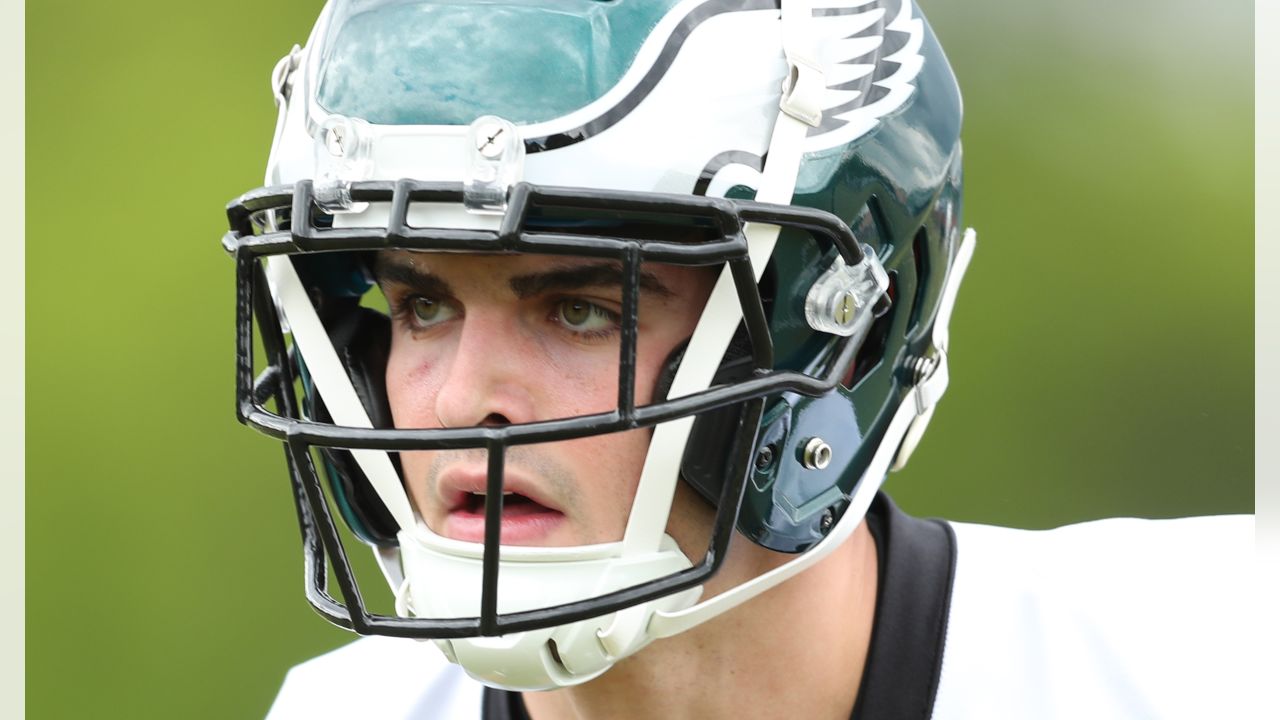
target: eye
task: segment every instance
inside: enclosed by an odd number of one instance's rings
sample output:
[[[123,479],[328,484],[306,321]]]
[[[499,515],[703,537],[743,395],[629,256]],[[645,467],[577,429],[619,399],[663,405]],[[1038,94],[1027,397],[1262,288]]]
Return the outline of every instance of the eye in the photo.
[[[555,311],[555,319],[569,330],[580,333],[593,334],[608,333],[615,329],[620,322],[620,318],[617,314],[598,305],[579,298],[573,298],[560,301],[557,305]]]
[[[455,309],[447,302],[434,298],[422,296],[411,296],[406,302],[409,318],[412,325],[418,328],[426,328],[451,319],[456,315]]]
[[[411,307],[416,320],[425,323],[430,323],[435,321],[441,312],[441,303],[431,298],[419,297],[414,297],[411,302]]]

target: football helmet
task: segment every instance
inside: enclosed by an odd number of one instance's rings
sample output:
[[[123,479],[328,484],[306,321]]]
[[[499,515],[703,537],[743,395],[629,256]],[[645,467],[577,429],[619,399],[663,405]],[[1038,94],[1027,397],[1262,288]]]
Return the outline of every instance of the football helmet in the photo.
[[[950,67],[918,8],[909,0],[412,0],[330,0],[304,47],[293,47],[270,78],[279,113],[264,186],[230,202],[224,247],[235,259],[237,288],[237,403],[239,420],[283,442],[303,537],[307,599],[326,619],[360,633],[427,639],[483,682],[512,689],[548,688],[586,681],[649,643],[712,618],[815,563],[854,531],[889,470],[905,463],[947,385],[948,321],[974,243],[972,231],[961,233],[961,99]],[[378,303],[378,256],[389,252],[575,256],[611,262],[618,277],[617,403],[607,411],[460,427],[396,427],[386,388],[391,325]],[[501,544],[506,461],[523,446],[638,431],[652,433],[623,534],[609,542],[557,547]],[[700,268],[716,277],[692,335],[667,355],[654,387],[636,388],[641,269],[651,263]],[[405,489],[404,452],[471,451],[484,456],[483,542],[452,539],[426,523]],[[734,532],[765,548],[794,556],[775,569],[708,598],[700,590],[722,563]],[[370,612],[339,532],[338,518],[376,553],[395,598],[395,615]],[[715,512],[702,555],[681,548],[666,532],[679,482]]]

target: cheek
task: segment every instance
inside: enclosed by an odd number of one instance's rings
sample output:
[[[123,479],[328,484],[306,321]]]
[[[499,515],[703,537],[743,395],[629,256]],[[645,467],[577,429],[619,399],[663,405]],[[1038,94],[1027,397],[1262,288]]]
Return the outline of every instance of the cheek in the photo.
[[[623,537],[647,453],[651,432],[645,428],[630,431],[567,441],[537,448],[544,448],[572,469],[575,482],[575,501],[564,508],[582,531],[578,542],[589,543],[617,542]]]
[[[572,348],[557,347],[529,357],[524,361],[522,384],[525,392],[537,399],[539,419],[554,419],[613,411],[617,408],[617,395],[619,368],[617,351],[603,352],[596,350],[585,352]]]
[[[692,330],[688,334],[678,335],[674,332],[668,336],[650,339],[649,347],[638,348],[636,363],[636,377],[635,398],[637,406],[648,404],[653,401],[658,382],[666,367],[667,361],[674,349],[688,337]]]
[[[435,363],[410,343],[394,336],[385,375],[387,399],[392,415],[394,426],[398,428],[428,428],[437,426],[434,404],[439,390],[439,378],[431,371]]]
[[[641,318],[640,341],[637,352],[636,386],[635,391],[637,405],[652,403],[657,384],[673,351],[692,337],[715,281],[716,273],[704,269],[666,268],[662,278],[678,293],[678,299],[645,310]]]
[[[650,427],[568,442],[565,449],[577,455],[576,465],[584,471],[583,479],[591,488],[587,521],[592,524],[594,542],[608,542],[620,540],[625,529],[648,452],[653,431]],[[641,337],[650,341],[648,345],[638,348],[637,356],[635,400],[637,407],[650,403],[659,377],[671,352],[686,336],[680,333],[686,328],[679,327],[658,338],[642,333]],[[616,407],[617,366],[611,369],[613,382],[606,396],[612,407]]]
[[[387,398],[394,426],[398,428],[418,428],[436,425],[433,409],[435,391],[428,381],[430,375],[424,371],[426,364],[423,359],[412,357],[394,337],[385,376]],[[425,485],[422,481],[430,464],[430,452],[400,452],[400,460],[408,485],[411,502],[420,512],[430,504],[424,504]]]

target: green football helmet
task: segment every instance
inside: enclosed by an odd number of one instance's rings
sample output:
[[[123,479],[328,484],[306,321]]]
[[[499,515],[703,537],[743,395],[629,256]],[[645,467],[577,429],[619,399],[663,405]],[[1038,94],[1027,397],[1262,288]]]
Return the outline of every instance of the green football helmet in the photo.
[[[889,471],[906,463],[947,384],[947,324],[975,240],[961,229],[961,102],[953,72],[917,6],[908,0],[541,0],[330,0],[304,48],[295,47],[271,75],[279,116],[264,186],[231,202],[224,246],[237,264],[238,409],[241,421],[283,442],[303,534],[308,600],[326,619],[355,631],[430,640],[482,682],[512,689],[554,688],[590,680],[649,642],[712,618],[815,563],[853,532]],[[619,289],[616,405],[606,411],[459,427],[397,427],[386,387],[392,328],[379,302],[380,260],[390,253],[581,257],[609,263]],[[526,446],[638,431],[652,433],[622,537],[564,548],[501,544],[502,515],[508,462]],[[666,355],[654,386],[637,388],[638,304],[646,266],[698,267],[715,281],[692,334]],[[405,452],[480,452],[487,463],[474,512],[484,519],[483,539],[459,541],[424,521],[407,488]],[[794,556],[772,571],[706,599],[699,590],[721,565],[735,531],[761,547]],[[338,529],[338,518],[375,551],[395,598],[396,615],[370,612]],[[713,516],[701,556],[679,546],[666,532],[676,495],[701,503]]]

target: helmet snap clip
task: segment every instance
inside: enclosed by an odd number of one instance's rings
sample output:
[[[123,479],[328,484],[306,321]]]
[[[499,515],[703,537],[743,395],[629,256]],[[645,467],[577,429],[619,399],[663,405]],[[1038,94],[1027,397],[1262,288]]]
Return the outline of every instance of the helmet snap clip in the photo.
[[[472,123],[468,132],[468,159],[463,182],[463,199],[465,208],[470,212],[484,214],[502,214],[507,206],[507,194],[511,185],[520,180],[523,174],[525,151],[524,143],[516,126],[510,121],[494,116],[482,116]]]
[[[809,324],[814,330],[847,337],[866,332],[876,314],[875,307],[888,288],[888,277],[878,258],[868,246],[863,246],[863,258],[857,265],[847,265],[841,255],[837,254],[829,269],[815,282],[806,296],[805,315]]]
[[[369,179],[373,172],[371,127],[364,120],[335,115],[329,117],[319,126],[315,139],[315,155],[316,171],[314,189],[316,206],[328,213],[361,212],[367,207],[367,203],[357,203],[352,200],[350,188],[352,182]]]

